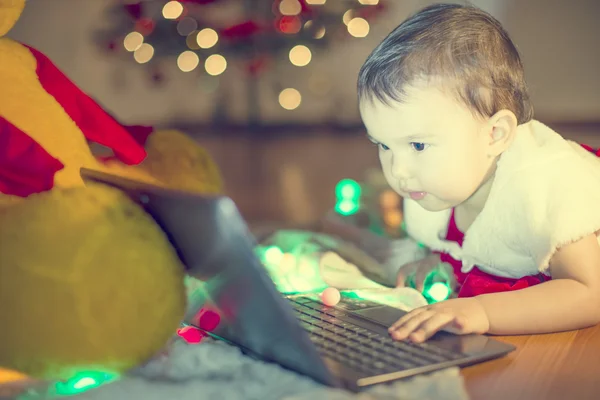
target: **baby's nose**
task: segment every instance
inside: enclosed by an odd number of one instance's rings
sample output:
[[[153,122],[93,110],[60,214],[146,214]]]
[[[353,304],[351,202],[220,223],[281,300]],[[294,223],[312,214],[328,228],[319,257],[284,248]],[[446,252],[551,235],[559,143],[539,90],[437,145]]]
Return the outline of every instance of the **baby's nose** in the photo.
[[[393,177],[399,181],[401,186],[403,187],[410,176],[410,171],[407,163],[400,160],[394,159],[392,162],[391,172]]]

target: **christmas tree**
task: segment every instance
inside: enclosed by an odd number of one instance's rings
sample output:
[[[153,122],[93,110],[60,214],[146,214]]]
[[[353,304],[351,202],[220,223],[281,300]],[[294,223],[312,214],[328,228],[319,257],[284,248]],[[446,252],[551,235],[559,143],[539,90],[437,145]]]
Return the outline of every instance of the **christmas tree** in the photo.
[[[154,80],[160,80],[160,73],[153,65],[161,60],[172,59],[182,72],[194,72],[202,75],[219,76],[227,71],[228,63],[235,62],[242,63],[247,74],[248,96],[251,123],[261,119],[256,94],[259,76],[278,62],[289,62],[298,67],[303,67],[309,64],[316,53],[331,46],[333,42],[347,38],[362,38],[368,35],[371,21],[384,9],[384,0],[188,0],[170,1],[149,0],[120,3],[110,8],[108,18],[110,26],[98,32],[98,44],[119,56],[127,57],[139,64],[150,66]],[[284,109],[293,110],[301,104],[301,93],[295,88],[285,88],[279,94],[279,103]]]

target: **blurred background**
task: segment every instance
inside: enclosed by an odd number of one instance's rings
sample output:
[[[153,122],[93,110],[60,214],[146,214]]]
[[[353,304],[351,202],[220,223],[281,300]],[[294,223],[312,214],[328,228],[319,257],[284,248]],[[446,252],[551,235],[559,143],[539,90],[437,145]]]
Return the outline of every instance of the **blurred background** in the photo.
[[[210,151],[223,172],[228,193],[250,221],[302,224],[318,219],[335,204],[335,184],[343,178],[362,180],[378,168],[376,148],[367,141],[358,113],[355,84],[360,65],[375,46],[408,15],[433,2],[421,0],[185,0],[177,1],[49,0],[28,0],[23,16],[9,35],[46,53],[79,86],[123,123],[180,128],[195,138]],[[502,22],[522,53],[537,119],[550,125],[565,136],[600,147],[600,0],[474,0],[470,2],[486,10]]]

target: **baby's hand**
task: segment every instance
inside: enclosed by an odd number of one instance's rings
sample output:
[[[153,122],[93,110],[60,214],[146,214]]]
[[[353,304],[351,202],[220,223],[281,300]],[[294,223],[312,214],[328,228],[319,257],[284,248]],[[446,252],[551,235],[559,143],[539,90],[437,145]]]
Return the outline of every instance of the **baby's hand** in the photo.
[[[443,281],[447,282],[451,289],[454,289],[455,281],[452,266],[446,263],[442,263],[439,254],[433,253],[423,259],[413,262],[404,265],[398,272],[396,285],[397,287],[412,286],[420,292],[423,292],[424,287],[424,283],[429,274],[435,271]]]
[[[481,334],[486,333],[489,329],[489,320],[485,309],[475,296],[474,298],[464,298],[452,299],[416,309],[412,311],[404,316],[390,327],[389,331],[392,337],[397,340],[409,339],[413,342],[418,343],[425,341],[437,332],[443,329],[458,334],[463,334],[476,333]]]

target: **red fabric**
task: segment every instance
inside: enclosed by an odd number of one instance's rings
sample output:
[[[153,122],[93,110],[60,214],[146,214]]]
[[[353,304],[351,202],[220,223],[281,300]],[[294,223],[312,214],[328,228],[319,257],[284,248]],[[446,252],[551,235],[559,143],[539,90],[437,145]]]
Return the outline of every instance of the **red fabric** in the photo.
[[[518,290],[532,286],[552,279],[546,275],[541,273],[533,276],[526,276],[518,279],[498,277],[484,272],[475,267],[469,273],[463,273],[461,270],[462,262],[454,259],[449,254],[445,253],[437,252],[441,256],[441,261],[452,265],[458,285],[458,297],[471,297],[483,294]],[[451,215],[446,240],[456,242],[462,247],[464,238],[464,234],[459,230],[456,224],[453,209]],[[594,149],[584,144],[580,145],[600,158],[600,149]]]
[[[123,125],[123,126],[135,140],[139,145],[145,146],[148,138],[153,132],[154,128],[150,126],[136,125],[126,126],[128,125]],[[118,161],[119,159],[113,155],[98,157],[99,160],[105,163],[109,161]]]
[[[580,144],[583,148],[594,154],[599,157],[600,157],[600,149],[594,149],[590,146],[584,144]]]
[[[37,72],[41,85],[59,103],[80,129],[88,140],[102,145],[111,148],[119,160],[126,164],[140,164],[146,156],[144,148],[131,136],[127,130],[106,112],[92,99],[83,92],[73,83],[42,53],[28,46],[28,48],[37,60]],[[35,107],[35,103],[30,106]]]
[[[475,267],[468,273],[461,272],[462,262],[454,259],[448,253],[440,253],[441,261],[452,265],[458,285],[458,297],[471,297],[487,293],[492,293],[518,290],[535,285],[550,279],[550,278],[542,274],[532,276],[528,276],[518,279],[507,278],[499,277],[486,273]],[[453,209],[451,215],[446,240],[456,242],[462,247],[464,238],[464,234],[459,230],[456,224]]]
[[[148,137],[153,133],[154,128],[152,126],[138,125],[123,125],[123,126],[138,144],[145,147]]]
[[[244,22],[231,26],[221,30],[220,34],[223,38],[232,39],[236,39],[247,38],[255,35],[261,31],[261,26],[253,20],[249,20]]]
[[[0,193],[25,197],[31,194],[42,192],[51,189],[54,184],[54,175],[64,167],[62,163],[51,155],[29,136],[0,116]]]

